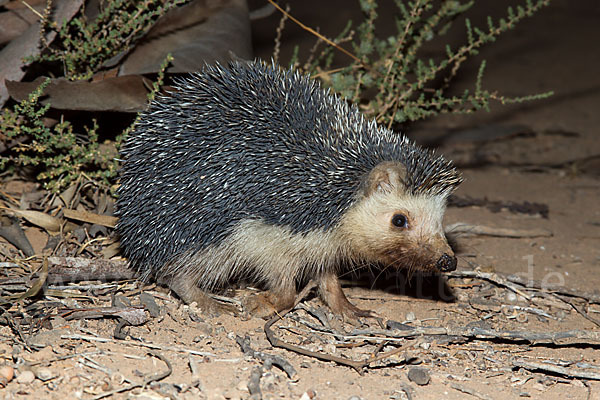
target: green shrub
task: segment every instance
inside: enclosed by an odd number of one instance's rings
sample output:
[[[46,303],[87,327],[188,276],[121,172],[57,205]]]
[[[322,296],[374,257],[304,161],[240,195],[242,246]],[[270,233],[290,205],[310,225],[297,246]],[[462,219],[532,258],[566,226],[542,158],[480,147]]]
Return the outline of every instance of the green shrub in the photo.
[[[396,21],[397,35],[380,39],[376,34],[377,0],[360,0],[360,5],[367,18],[358,26],[356,35],[350,31],[350,24],[317,56],[311,55],[310,60],[301,68],[297,56],[292,60],[292,64],[320,78],[334,90],[353,102],[361,104],[361,109],[367,114],[376,118],[378,122],[388,125],[427,118],[443,113],[470,113],[482,109],[488,110],[491,102],[496,101],[503,104],[542,99],[551,96],[552,92],[510,98],[482,88],[482,80],[486,64],[485,60],[481,62],[473,90],[466,90],[459,96],[446,96],[447,89],[463,63],[469,57],[477,54],[480,47],[493,41],[502,33],[512,28],[523,19],[532,15],[543,7],[548,5],[550,0],[526,0],[524,6],[508,7],[507,16],[496,21],[491,17],[487,17],[487,27],[483,29],[473,26],[468,18],[464,18],[467,40],[465,44],[455,49],[445,45],[445,57],[438,59],[420,57],[420,52],[424,43],[446,33],[454,21],[473,6],[474,1],[449,0],[440,2],[431,0],[395,1],[399,11]],[[353,61],[347,66],[338,70],[329,71],[335,46],[354,37],[352,41]]]

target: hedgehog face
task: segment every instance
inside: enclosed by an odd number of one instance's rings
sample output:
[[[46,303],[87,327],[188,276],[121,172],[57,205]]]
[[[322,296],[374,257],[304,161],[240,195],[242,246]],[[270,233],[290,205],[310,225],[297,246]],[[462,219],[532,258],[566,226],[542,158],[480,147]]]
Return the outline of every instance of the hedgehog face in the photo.
[[[343,219],[342,229],[350,246],[356,257],[374,263],[379,263],[386,266],[426,272],[449,271],[456,269],[456,259],[445,237],[442,225],[446,202],[445,195],[416,195],[408,193],[403,183],[404,170],[402,164],[392,163],[383,163],[374,169],[368,177],[360,198]]]

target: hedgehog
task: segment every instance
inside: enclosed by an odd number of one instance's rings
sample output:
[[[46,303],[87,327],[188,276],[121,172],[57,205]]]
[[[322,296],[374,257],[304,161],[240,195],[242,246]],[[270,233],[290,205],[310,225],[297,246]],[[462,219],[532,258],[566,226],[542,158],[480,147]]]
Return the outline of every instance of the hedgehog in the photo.
[[[463,181],[460,174],[450,161],[414,144],[411,140],[364,117],[355,106],[325,89],[307,75],[260,61],[235,61],[226,66],[216,64],[175,80],[173,91],[157,97],[140,117],[122,149],[123,162],[116,206],[118,221],[117,227],[122,253],[143,280],[153,279],[166,285],[186,303],[196,302],[202,307],[213,310],[214,302],[208,294],[242,280],[266,289],[247,303],[250,311],[263,316],[292,307],[299,287],[310,280],[316,281],[320,297],[335,314],[351,317],[369,315],[369,311],[359,309],[348,300],[341,287],[338,274],[364,266],[399,268],[430,273],[455,270],[457,260],[445,237],[442,224],[448,195]]]

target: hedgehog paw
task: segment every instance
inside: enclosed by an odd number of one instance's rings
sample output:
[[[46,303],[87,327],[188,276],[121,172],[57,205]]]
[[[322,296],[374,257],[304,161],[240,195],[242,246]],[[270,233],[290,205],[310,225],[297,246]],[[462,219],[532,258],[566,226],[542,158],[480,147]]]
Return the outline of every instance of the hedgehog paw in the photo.
[[[279,295],[269,291],[259,293],[247,296],[242,302],[244,311],[244,313],[260,318],[267,319],[271,318],[277,313],[293,306],[294,302],[295,296]]]
[[[239,314],[239,310],[234,306],[229,304],[225,304],[218,302],[205,293],[200,291],[197,295],[183,299],[186,304],[196,303],[197,308],[201,310],[203,315],[210,317],[217,317],[223,314],[231,314],[235,315]]]
[[[187,304],[196,303],[197,307],[206,315],[212,317],[217,317],[224,313],[235,314],[240,314],[236,307],[232,305],[219,303],[198,287],[185,280],[174,280],[169,285],[170,289],[175,292],[182,301]]]
[[[341,287],[338,277],[334,274],[329,274],[322,277],[319,283],[319,291],[322,299],[329,307],[333,313],[341,316],[345,319],[355,320],[361,317],[374,317],[373,312],[369,310],[362,310],[351,303],[346,297]]]

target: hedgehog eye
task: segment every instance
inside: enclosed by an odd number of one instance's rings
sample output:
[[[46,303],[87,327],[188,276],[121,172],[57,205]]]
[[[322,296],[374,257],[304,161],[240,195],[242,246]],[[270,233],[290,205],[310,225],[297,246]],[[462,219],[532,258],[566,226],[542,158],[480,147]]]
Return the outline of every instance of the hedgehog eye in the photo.
[[[394,214],[391,221],[394,226],[401,228],[407,228],[408,224],[408,220],[406,216],[402,214]]]

